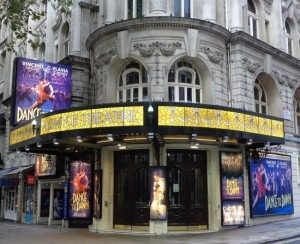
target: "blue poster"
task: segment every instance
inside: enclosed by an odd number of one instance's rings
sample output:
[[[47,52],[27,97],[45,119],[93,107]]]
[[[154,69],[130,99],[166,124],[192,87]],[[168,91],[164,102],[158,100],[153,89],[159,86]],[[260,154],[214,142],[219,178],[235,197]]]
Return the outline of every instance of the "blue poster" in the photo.
[[[250,161],[250,177],[251,183],[250,185],[252,217],[275,215],[294,214],[292,184],[292,174],[290,157],[286,156],[272,154],[268,154],[266,157],[262,157],[258,159],[254,159]]]

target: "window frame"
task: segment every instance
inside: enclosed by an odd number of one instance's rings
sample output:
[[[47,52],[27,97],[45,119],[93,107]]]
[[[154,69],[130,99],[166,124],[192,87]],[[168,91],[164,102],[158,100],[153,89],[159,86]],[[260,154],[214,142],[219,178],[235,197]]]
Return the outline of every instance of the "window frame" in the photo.
[[[252,0],[248,0],[247,5],[248,6],[247,10],[248,26],[248,31],[250,35],[256,38],[259,38],[258,19],[259,20],[258,16],[256,12],[256,7]],[[253,9],[254,7],[255,12],[254,12],[250,9],[249,8],[249,2],[251,2]]]
[[[129,0],[125,1],[126,6],[125,9],[125,15],[126,19],[130,19],[139,18],[143,17],[143,0]],[[132,6],[132,9],[129,8],[129,5]],[[133,14],[128,14],[131,12]],[[141,9],[138,8],[141,7]],[[131,4],[128,3],[130,2]]]
[[[254,100],[255,112],[263,114],[268,114],[268,108],[267,104],[268,98],[267,100],[267,95],[264,88],[261,83],[257,80],[255,81],[254,90]],[[255,89],[259,90],[258,91],[259,100],[258,101],[255,97]],[[265,97],[265,101],[262,101],[262,96],[264,95]],[[264,106],[265,108],[265,113],[262,111]],[[257,104],[258,106],[258,111],[257,108]]]
[[[193,0],[173,0],[173,15],[176,17],[193,18]],[[175,8],[177,4],[176,1],[178,1],[180,10],[180,14],[174,14],[178,11],[175,11]],[[188,15],[185,15],[185,8],[188,3],[189,7],[189,10]]]

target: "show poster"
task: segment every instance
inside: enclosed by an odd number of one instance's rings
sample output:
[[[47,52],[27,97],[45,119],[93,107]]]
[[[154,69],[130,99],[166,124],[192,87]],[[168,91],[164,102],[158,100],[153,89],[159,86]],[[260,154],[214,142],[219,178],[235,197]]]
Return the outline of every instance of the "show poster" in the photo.
[[[14,85],[15,99],[13,109],[14,109],[13,113],[14,117],[13,122],[16,125],[22,122],[33,119],[43,113],[45,113],[59,110],[69,108],[71,103],[71,80],[72,70],[70,65],[57,64],[22,58],[16,58],[15,67],[15,78]]]
[[[264,157],[250,160],[250,172],[251,190],[250,188],[251,196],[251,209],[252,217],[276,215],[294,214],[292,185],[292,176],[291,161],[289,156],[272,154],[268,154]]]
[[[70,167],[69,198],[69,218],[91,218],[91,206],[90,202],[91,196],[91,164],[77,160],[79,161],[74,161],[70,163]]]
[[[55,189],[54,191],[53,208],[53,219],[58,220],[59,220],[63,219],[64,207],[64,189]]]
[[[54,155],[36,155],[35,171],[35,175],[38,176],[51,176],[56,175],[56,156]]]
[[[167,218],[167,214],[166,193],[166,168],[164,167],[154,166],[156,167],[150,167],[150,199],[151,203],[150,208],[150,220],[166,220]]]
[[[222,225],[244,225],[244,196],[243,169],[243,165],[242,154],[238,152],[221,152],[221,180],[222,218]]]
[[[96,170],[94,174],[94,200],[93,204],[94,208],[94,217],[99,218],[101,218],[102,202],[102,171],[100,170]]]

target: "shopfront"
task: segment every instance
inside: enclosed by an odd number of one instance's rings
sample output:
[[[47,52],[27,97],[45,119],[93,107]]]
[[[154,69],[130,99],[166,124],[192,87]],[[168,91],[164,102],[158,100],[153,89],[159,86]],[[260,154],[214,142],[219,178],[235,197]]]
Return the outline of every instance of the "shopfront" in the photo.
[[[153,233],[164,233],[174,230],[217,230],[231,225],[238,226],[247,224],[252,216],[248,209],[251,202],[250,196],[245,189],[249,187],[247,171],[249,166],[248,160],[250,154],[264,149],[266,142],[270,145],[277,145],[284,142],[282,119],[224,107],[173,103],[151,103],[112,104],[72,109],[40,116],[33,130],[30,122],[11,131],[10,149],[30,147],[32,153],[49,153],[59,155],[61,164],[67,165],[64,169],[64,176],[59,182],[46,179],[38,179],[38,201],[39,221],[55,221],[54,209],[54,199],[56,195],[64,195],[64,206],[58,217],[68,221],[70,226],[88,226],[93,231],[120,229],[149,231]],[[37,143],[41,143],[44,147],[36,147]],[[49,203],[44,207],[40,204]],[[82,176],[83,181],[77,181]]]

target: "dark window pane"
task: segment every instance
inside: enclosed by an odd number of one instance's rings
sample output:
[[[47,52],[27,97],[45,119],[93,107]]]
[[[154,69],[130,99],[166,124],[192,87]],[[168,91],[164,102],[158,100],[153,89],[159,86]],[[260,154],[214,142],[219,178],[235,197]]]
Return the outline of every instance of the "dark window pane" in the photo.
[[[142,67],[142,81],[143,83],[147,83],[147,73],[144,67]]]
[[[183,83],[191,84],[192,82],[192,74],[189,72],[185,70],[180,71],[178,72],[179,80],[178,82]]]
[[[184,17],[188,17],[187,18],[191,17],[190,12],[190,0],[184,0]]]
[[[131,91],[132,90],[128,89],[126,91],[126,102],[130,102],[131,100]]]
[[[123,102],[123,91],[119,91],[119,102]]]
[[[169,101],[175,101],[174,87],[169,87],[168,89],[169,97]]]
[[[262,102],[266,102],[266,98],[265,93],[262,89],[262,93],[261,100]]]
[[[119,85],[120,87],[124,85],[123,84],[122,74],[119,80]]]
[[[257,101],[259,101],[259,91],[257,87],[255,87],[254,90],[254,99]]]
[[[126,84],[129,85],[134,84],[138,84],[139,82],[139,73],[137,72],[131,72],[127,74],[126,77]]]
[[[256,37],[257,37],[257,22],[254,18],[252,21],[253,21],[253,36]]]
[[[133,91],[133,101],[138,101],[138,88],[134,88]]]
[[[181,0],[174,0],[173,4],[174,2],[174,16],[179,17],[181,17]]]
[[[200,82],[198,74],[196,72],[196,76],[195,83],[196,85],[200,85]]]
[[[128,19],[134,18],[133,17],[133,0],[128,0]]]
[[[259,113],[260,112],[259,107],[260,107],[259,104],[255,104],[255,112]]]
[[[174,73],[174,67],[173,65],[170,71],[169,70],[168,78],[168,82],[175,82]]]
[[[266,106],[262,106],[261,109],[262,109],[261,113],[264,114],[266,114]]]
[[[133,68],[140,69],[140,67],[139,63],[133,62],[129,63],[126,67],[126,69]]]
[[[148,88],[147,87],[143,87],[143,100],[147,100],[148,98]]]
[[[143,5],[142,4],[143,0],[137,0],[137,16],[135,17],[139,18],[143,17],[143,11],[142,13],[143,9]]]
[[[184,91],[184,87],[179,87],[179,99],[180,101],[184,101],[185,99]]]
[[[192,102],[192,88],[187,88],[187,100],[188,102]]]
[[[300,134],[300,117],[298,114],[297,117],[297,126],[298,130],[297,133]]]
[[[196,89],[196,102],[199,103],[200,103],[200,89]]]
[[[252,1],[250,0],[248,0],[247,4],[248,6],[248,11],[253,12],[251,13],[256,13],[255,7]]]

